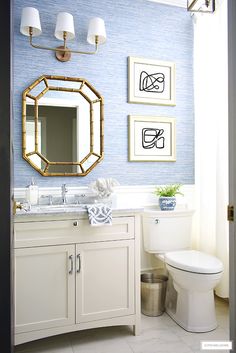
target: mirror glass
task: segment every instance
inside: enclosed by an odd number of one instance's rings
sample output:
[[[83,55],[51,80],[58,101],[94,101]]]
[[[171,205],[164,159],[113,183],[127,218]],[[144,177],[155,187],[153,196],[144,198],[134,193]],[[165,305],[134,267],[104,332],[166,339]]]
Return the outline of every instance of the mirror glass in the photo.
[[[65,176],[69,175],[78,176],[85,176],[102,160],[104,152],[103,147],[103,99],[90,83],[84,79],[55,76],[42,76],[24,91],[23,96],[23,158],[27,160],[31,166],[43,175],[48,176],[58,175]]]

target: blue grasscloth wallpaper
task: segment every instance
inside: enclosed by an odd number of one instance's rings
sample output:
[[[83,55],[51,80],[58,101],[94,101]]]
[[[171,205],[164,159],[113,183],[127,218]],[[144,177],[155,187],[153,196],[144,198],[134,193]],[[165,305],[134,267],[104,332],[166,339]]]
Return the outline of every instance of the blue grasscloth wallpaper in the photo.
[[[85,186],[99,177],[114,177],[123,185],[148,185],[180,182],[184,184],[194,184],[194,112],[193,89],[193,35],[192,22],[189,14],[182,8],[167,6],[143,0],[95,0],[91,1],[83,0],[70,0],[66,1],[58,0],[15,0],[14,7],[14,166],[15,187],[25,187],[33,176],[39,186],[59,186],[63,183],[73,186]],[[105,104],[105,158],[87,177],[44,177],[37,173],[21,156],[21,92],[42,74],[50,74],[79,77],[85,77],[104,96]],[[35,39],[38,43],[55,46],[62,44],[54,38],[54,32],[57,12],[66,11],[74,14],[75,26],[77,36],[76,43],[70,42],[69,46],[75,48],[79,46],[81,50],[91,50],[86,40],[87,25],[90,18],[96,16],[101,17],[105,20],[107,32],[107,42],[101,47],[98,56],[81,56],[74,54],[70,62],[62,63],[56,60],[53,53],[31,48],[26,37],[19,33],[21,11],[24,6],[34,6],[40,11],[43,34]],[[136,104],[127,103],[127,56],[142,57],[167,61],[176,62],[176,107]],[[175,117],[177,129],[176,137],[177,149],[177,162],[128,162],[128,115],[150,115]]]

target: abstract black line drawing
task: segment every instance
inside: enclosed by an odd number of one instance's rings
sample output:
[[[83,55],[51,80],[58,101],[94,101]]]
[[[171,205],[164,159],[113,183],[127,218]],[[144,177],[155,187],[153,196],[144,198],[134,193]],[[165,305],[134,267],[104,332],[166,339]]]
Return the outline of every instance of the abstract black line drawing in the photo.
[[[161,61],[153,59],[142,58],[136,57],[128,57],[128,102],[132,103],[160,105],[168,105],[175,106],[175,100],[176,91],[175,86],[175,63],[167,61]]]
[[[139,90],[142,91],[156,93],[163,93],[165,89],[165,76],[164,74],[159,72],[157,73],[149,74],[145,71],[142,71],[140,74],[139,85]]]
[[[161,149],[165,148],[165,137],[161,135],[165,134],[164,133],[164,129],[152,128],[143,128],[142,131],[142,147],[145,149],[150,149],[154,148]]]
[[[129,116],[129,161],[149,162],[160,161],[167,162],[171,161],[176,161],[176,143],[175,139],[176,137],[175,118],[159,116],[146,116],[137,115],[133,116]]]

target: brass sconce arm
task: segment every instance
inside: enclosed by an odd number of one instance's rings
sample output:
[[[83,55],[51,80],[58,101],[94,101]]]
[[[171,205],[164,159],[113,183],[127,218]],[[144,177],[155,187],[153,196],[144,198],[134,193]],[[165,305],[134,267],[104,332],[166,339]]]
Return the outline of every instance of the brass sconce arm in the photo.
[[[71,54],[72,53],[89,55],[93,55],[97,53],[98,52],[99,42],[99,37],[97,36],[95,36],[95,50],[90,52],[86,51],[84,51],[72,50],[66,47],[66,31],[64,34],[64,46],[60,46],[55,48],[38,45],[33,43],[33,33],[32,28],[29,28],[29,40],[30,44],[33,48],[54,51],[57,59],[64,62],[70,60]]]

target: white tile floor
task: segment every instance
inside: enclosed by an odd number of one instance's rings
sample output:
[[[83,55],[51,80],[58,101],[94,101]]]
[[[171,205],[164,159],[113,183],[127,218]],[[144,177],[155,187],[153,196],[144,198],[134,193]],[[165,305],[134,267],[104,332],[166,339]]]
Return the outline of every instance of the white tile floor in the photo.
[[[168,352],[175,353],[204,353],[200,348],[200,340],[229,340],[228,304],[222,300],[216,300],[216,307],[218,324],[218,328],[212,332],[201,334],[203,333],[196,334],[187,332],[181,328],[174,322],[165,313],[161,316],[157,317],[149,317],[142,315],[142,332],[140,336],[133,336],[130,328],[126,326],[122,327],[111,327],[88,330],[57,336],[20,345],[15,348],[15,353],[109,353],[164,353]],[[215,352],[227,353],[227,350],[219,350]],[[213,353],[216,351],[204,351]]]

